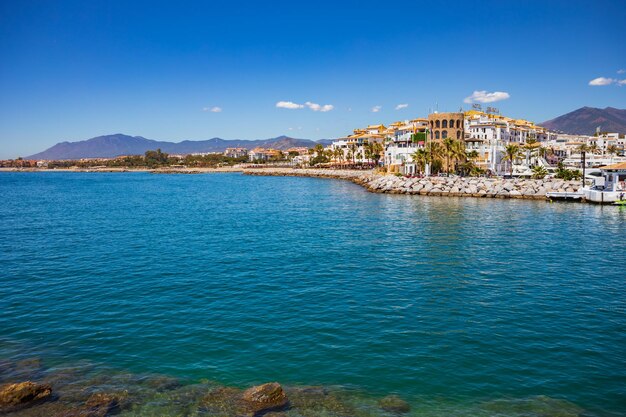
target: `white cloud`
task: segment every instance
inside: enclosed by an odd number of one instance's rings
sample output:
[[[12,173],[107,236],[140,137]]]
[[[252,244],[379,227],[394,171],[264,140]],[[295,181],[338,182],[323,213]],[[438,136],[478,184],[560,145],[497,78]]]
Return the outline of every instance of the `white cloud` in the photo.
[[[327,112],[333,110],[334,106],[329,104],[323,105],[307,101],[305,104],[300,104],[289,101],[280,101],[276,103],[276,108],[293,109],[301,109],[307,107],[313,111],[320,112]]]
[[[484,90],[479,91],[474,91],[471,96],[465,98],[464,101],[466,103],[471,103],[475,102],[482,103],[490,103],[499,101],[504,100],[510,98],[509,93],[497,91],[493,92],[488,92]]]
[[[399,110],[407,108],[409,105],[405,103],[406,104],[398,104],[395,108],[395,110]]]
[[[314,111],[326,112],[330,111],[334,109],[334,106],[329,104],[324,105],[320,105],[316,103],[308,102],[308,100],[305,104],[307,107]]]
[[[626,79],[621,80],[617,81],[617,83],[619,86],[623,86],[626,85]]]
[[[376,106],[375,106],[370,110],[375,113],[379,112],[382,108],[382,106],[378,105]]]
[[[222,112],[222,108],[217,106],[213,106],[215,107],[205,107],[201,110],[205,112],[210,112],[217,113]]]
[[[604,86],[612,84],[617,81],[615,79],[602,77],[599,77],[592,80],[587,83],[591,86]]]
[[[626,73],[626,70],[625,69],[621,69],[617,71],[618,74],[622,74]]]
[[[299,104],[291,102],[292,101],[280,101],[276,103],[276,107],[278,108],[291,109],[299,109],[304,108],[304,105]]]

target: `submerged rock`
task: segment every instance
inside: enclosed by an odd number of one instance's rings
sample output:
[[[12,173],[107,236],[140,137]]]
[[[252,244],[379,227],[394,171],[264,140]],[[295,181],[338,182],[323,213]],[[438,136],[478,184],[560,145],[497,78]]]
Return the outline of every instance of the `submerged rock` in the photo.
[[[247,409],[255,413],[280,410],[286,407],[289,402],[287,397],[281,385],[275,382],[272,382],[250,388],[243,392],[242,399],[244,402]]]
[[[181,387],[182,385],[178,379],[166,376],[157,376],[146,379],[145,384],[149,387],[154,389],[160,392],[165,391],[173,390]]]
[[[51,386],[47,384],[40,384],[29,381],[12,384],[7,384],[0,386],[0,411],[10,411],[22,407],[32,405],[47,399],[51,396],[52,392]]]
[[[200,402],[200,411],[210,413],[210,415],[238,415],[236,411],[240,408],[241,394],[241,390],[230,387],[220,387],[215,389],[214,389],[205,395]]]
[[[527,417],[525,416],[540,417],[578,417],[584,414],[584,410],[576,405],[565,400],[553,398],[545,396],[536,396],[523,399],[509,399],[495,400],[483,404],[481,408],[495,414],[501,415]]]
[[[389,395],[378,401],[379,407],[385,411],[395,413],[406,413],[410,411],[410,405],[406,401],[402,400],[399,396],[395,395]]]
[[[121,411],[124,402],[128,396],[126,392],[120,393],[96,393],[91,395],[86,401],[84,405],[64,414],[59,415],[59,417],[106,417],[116,414]]]
[[[309,417],[323,416],[344,417],[353,417],[362,415],[355,407],[347,397],[342,396],[342,392],[330,392],[327,388],[319,386],[310,386],[306,387],[289,388],[288,392],[290,409],[296,410],[298,416]]]

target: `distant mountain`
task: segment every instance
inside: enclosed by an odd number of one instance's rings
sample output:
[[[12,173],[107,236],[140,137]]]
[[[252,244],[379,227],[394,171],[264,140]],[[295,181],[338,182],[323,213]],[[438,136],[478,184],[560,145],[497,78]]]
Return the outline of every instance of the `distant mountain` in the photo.
[[[626,109],[619,109],[608,107],[603,109],[588,107],[583,107],[579,109],[540,124],[542,126],[552,130],[560,131],[571,134],[575,134],[592,135],[596,132],[596,128],[599,126],[602,132],[611,132],[626,133]]]
[[[89,158],[110,158],[125,155],[142,155],[148,150],[160,149],[164,152],[172,154],[183,154],[213,152],[221,152],[230,147],[242,147],[251,149],[259,146],[283,150],[293,147],[313,147],[319,143],[324,144],[330,140],[315,141],[307,139],[298,139],[285,136],[280,136],[275,138],[254,140],[227,140],[219,138],[213,138],[208,140],[198,141],[186,140],[181,142],[157,141],[138,136],[130,136],[122,134],[115,134],[95,137],[87,140],[75,142],[61,142],[42,152],[26,157],[30,159],[38,159],[55,160]]]

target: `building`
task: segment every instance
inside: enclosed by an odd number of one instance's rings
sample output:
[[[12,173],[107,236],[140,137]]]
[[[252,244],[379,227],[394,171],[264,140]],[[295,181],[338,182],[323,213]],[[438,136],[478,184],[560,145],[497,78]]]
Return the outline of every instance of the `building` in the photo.
[[[354,129],[353,134],[339,139],[335,141],[330,145],[330,149],[334,151],[339,148],[343,154],[339,156],[339,160],[334,161],[340,163],[344,161],[348,162],[359,163],[372,162],[367,158],[366,145],[370,143],[377,143],[384,144],[388,129],[383,125],[371,125],[364,129]]]
[[[241,147],[236,147],[234,148],[227,148],[224,152],[224,156],[234,158],[239,158],[248,156],[248,149]]]
[[[274,149],[269,149],[258,147],[253,149],[248,152],[248,157],[251,162],[257,162],[275,160],[279,160],[283,158],[283,154],[280,150]]]
[[[401,122],[392,123],[389,127],[387,134],[385,143],[384,164],[389,172],[398,172],[407,175],[413,175],[417,174],[419,170],[413,158],[413,154],[419,149],[425,147],[427,137],[428,123],[428,119],[414,119]]]
[[[464,113],[433,113],[428,115],[428,120],[430,136],[431,140],[437,141],[449,138],[460,140],[464,138]]]

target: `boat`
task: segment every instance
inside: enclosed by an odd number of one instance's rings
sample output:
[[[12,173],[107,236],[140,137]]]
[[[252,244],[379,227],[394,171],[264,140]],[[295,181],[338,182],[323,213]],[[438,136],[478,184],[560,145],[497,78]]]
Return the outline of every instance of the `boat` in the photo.
[[[625,199],[626,201],[626,162],[621,162],[616,164],[600,167],[601,175],[595,178],[593,184],[588,187],[584,187],[582,190],[585,200],[594,203],[606,204],[620,202],[620,206]]]

